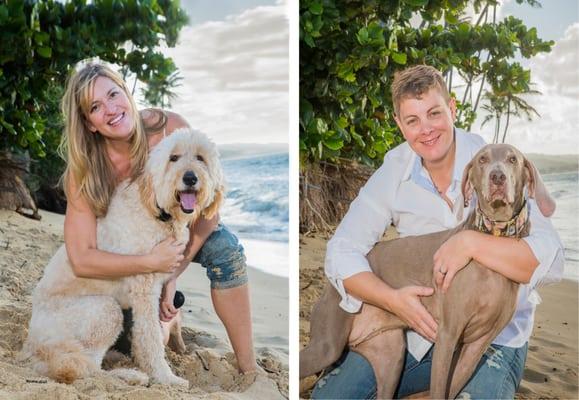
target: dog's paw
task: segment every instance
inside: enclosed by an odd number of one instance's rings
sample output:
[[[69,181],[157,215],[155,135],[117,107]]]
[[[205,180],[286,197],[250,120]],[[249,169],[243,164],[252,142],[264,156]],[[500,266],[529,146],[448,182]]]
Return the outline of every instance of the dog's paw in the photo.
[[[159,377],[155,377],[153,378],[155,382],[164,385],[179,386],[177,387],[189,388],[189,382],[186,380],[175,375],[171,374],[172,375],[166,375]]]
[[[132,385],[141,385],[146,386],[149,382],[149,377],[144,373],[140,371],[133,369],[119,368],[108,371],[107,370],[108,374],[115,376],[126,382],[127,384]]]

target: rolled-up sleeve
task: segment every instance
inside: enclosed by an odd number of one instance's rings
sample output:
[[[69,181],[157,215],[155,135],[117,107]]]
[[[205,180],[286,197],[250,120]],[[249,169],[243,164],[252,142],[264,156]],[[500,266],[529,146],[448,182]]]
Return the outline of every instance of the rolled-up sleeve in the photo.
[[[371,177],[350,206],[348,211],[339,225],[332,239],[328,242],[325,263],[325,271],[329,280],[343,298],[340,305],[345,311],[353,313],[359,311],[362,305],[360,300],[348,294],[344,289],[343,280],[361,272],[372,271],[365,256],[382,236],[386,228],[390,225],[392,218],[387,203],[385,186],[388,181],[387,172],[387,166],[383,165]]]
[[[560,281],[563,275],[564,261],[564,249],[560,239],[550,220],[542,215],[536,204],[533,200],[529,200],[531,229],[529,236],[525,237],[524,239],[539,262],[538,266],[533,273],[529,285],[532,290],[542,286]]]

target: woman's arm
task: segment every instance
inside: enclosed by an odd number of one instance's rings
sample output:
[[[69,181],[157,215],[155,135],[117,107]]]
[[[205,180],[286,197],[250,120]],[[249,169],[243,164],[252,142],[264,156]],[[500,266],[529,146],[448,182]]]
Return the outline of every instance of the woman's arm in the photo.
[[[196,222],[190,229],[190,238],[184,253],[184,258],[180,265],[176,268],[171,277],[164,285],[160,305],[160,320],[167,322],[177,315],[178,311],[173,305],[173,301],[176,290],[176,280],[185,270],[211,234],[215,229],[220,217],[216,214],[212,219],[199,218]]]
[[[433,288],[412,286],[395,290],[376,276],[371,270],[366,258],[367,254],[381,237],[392,220],[388,195],[393,189],[387,185],[396,180],[392,176],[392,167],[387,159],[383,165],[371,177],[351,204],[347,212],[327,246],[325,265],[325,273],[342,298],[340,306],[349,312],[358,312],[362,302],[370,303],[392,312],[409,324],[411,328],[423,336],[433,341],[436,335],[437,323],[420,302],[420,296],[427,296],[433,294]]]
[[[90,278],[110,279],[144,273],[157,272],[172,272],[179,264],[183,258],[184,245],[174,243],[172,238],[167,239],[156,246],[149,254],[136,256],[114,254],[96,249],[96,231],[97,227],[96,218],[85,199],[81,195],[77,195],[76,185],[72,183],[69,193],[73,194],[68,200],[64,226],[64,236],[66,249],[74,274],[79,277]]]
[[[516,282],[523,283],[528,283],[539,262],[528,245],[524,240],[504,237],[498,237],[470,230],[465,230],[454,235],[443,244],[434,255],[434,275],[438,286],[442,286],[442,291],[446,292],[457,272],[469,263],[472,258],[490,269]],[[440,270],[446,271],[446,275],[441,275]]]
[[[472,259],[514,281],[525,284],[530,283],[534,287],[548,276],[554,275],[554,280],[560,279],[563,257],[558,257],[559,253],[563,254],[563,247],[557,234],[548,218],[544,217],[536,204],[530,200],[531,210],[530,216],[531,230],[529,236],[521,239],[498,237],[473,231],[462,231],[452,237],[440,247],[434,256],[434,274],[437,284],[442,287],[443,292],[447,290],[454,276],[461,269]],[[444,277],[439,272],[441,268],[448,272]]]

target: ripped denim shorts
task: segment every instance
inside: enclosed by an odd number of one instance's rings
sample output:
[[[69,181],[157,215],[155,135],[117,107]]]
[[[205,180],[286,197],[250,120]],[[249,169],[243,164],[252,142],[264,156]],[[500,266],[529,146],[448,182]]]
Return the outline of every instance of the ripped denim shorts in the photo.
[[[206,270],[207,275],[211,282],[211,289],[227,289],[243,285],[248,282],[246,267],[246,258],[244,254],[244,250],[237,237],[223,224],[219,223],[216,229],[208,238],[193,260],[195,262],[201,264]]]

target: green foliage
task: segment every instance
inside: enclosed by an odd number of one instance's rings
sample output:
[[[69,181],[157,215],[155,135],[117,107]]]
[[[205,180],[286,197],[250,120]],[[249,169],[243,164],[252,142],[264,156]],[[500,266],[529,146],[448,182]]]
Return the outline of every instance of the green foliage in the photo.
[[[357,160],[369,165],[379,165],[385,152],[403,140],[393,120],[390,87],[395,71],[417,64],[432,65],[443,72],[452,90],[453,74],[459,74],[467,84],[462,97],[457,99],[458,111],[457,126],[469,128],[475,119],[485,81],[490,87],[493,95],[512,99],[530,91],[530,72],[512,61],[517,52],[523,57],[529,58],[541,52],[549,52],[554,42],[545,42],[538,38],[535,28],[528,29],[522,21],[511,16],[499,22],[494,20],[496,0],[408,0],[390,1],[368,0],[301,0],[300,5],[300,155],[303,163],[321,161],[339,162],[341,158]],[[471,4],[477,14],[473,21],[467,21],[464,10]],[[420,27],[413,26],[409,20],[415,16],[420,16]],[[533,7],[539,4],[534,0],[525,0]]]
[[[172,85],[179,81],[175,77],[176,68],[173,62],[154,49],[163,42],[170,46],[175,46],[179,30],[187,23],[187,18],[175,0],[94,0],[89,3],[85,0],[73,0],[63,3],[52,0],[1,0],[0,5],[0,111],[0,149],[15,152],[28,151],[33,158],[54,154],[62,129],[57,105],[62,95],[58,88],[63,87],[70,68],[80,60],[90,57],[97,57],[125,68],[125,75],[131,74],[151,88],[145,92],[146,99],[152,104],[164,103]]]

